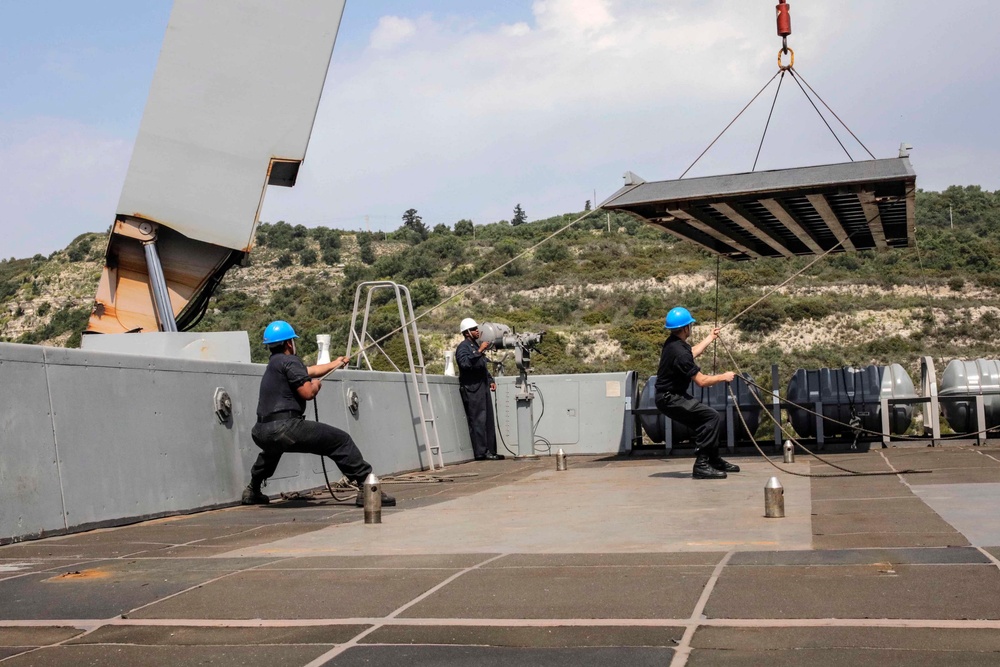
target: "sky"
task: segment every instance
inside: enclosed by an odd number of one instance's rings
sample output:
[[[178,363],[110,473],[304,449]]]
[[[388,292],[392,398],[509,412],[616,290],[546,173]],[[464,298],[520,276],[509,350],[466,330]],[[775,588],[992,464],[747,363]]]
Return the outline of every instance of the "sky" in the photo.
[[[348,0],[305,162],[295,188],[269,187],[260,220],[357,230],[398,229],[403,211],[414,207],[430,226],[469,218],[479,225],[510,218],[518,203],[532,220],[583,209],[586,200],[602,201],[620,187],[626,169],[650,181],[676,179],[776,71],[775,0],[363,0]],[[81,233],[107,230],[113,218],[169,16],[169,0],[0,0],[0,257],[26,257],[63,248]],[[1000,190],[1000,131],[996,128],[1000,98],[1000,40],[995,39],[1000,7],[996,0],[968,0],[957,5],[928,0],[791,0],[795,69],[878,158],[896,157],[901,142],[913,145],[911,159],[923,190],[940,190],[955,183]],[[756,169],[777,169],[849,160],[794,82],[785,77]],[[774,82],[687,176],[750,172],[775,92]],[[840,127],[835,126],[854,160],[868,154]]]

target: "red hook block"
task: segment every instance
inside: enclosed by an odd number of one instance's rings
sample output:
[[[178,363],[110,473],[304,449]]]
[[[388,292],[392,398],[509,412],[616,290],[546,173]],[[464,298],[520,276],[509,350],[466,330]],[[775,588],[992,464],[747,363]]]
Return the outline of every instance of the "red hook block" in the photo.
[[[777,35],[784,38],[792,34],[791,26],[790,13],[789,14],[790,7],[785,0],[780,0],[778,5],[776,6],[777,18]]]

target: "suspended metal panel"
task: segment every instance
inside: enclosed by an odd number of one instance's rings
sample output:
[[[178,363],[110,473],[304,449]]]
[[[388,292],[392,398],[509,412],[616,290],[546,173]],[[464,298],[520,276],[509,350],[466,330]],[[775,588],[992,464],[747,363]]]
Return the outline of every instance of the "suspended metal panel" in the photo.
[[[670,181],[644,182],[633,174],[628,184],[600,205],[603,209],[626,211],[681,238],[689,239],[716,253],[738,260],[762,257],[784,257],[856,250],[883,250],[913,246],[916,175],[907,157],[888,159]]]

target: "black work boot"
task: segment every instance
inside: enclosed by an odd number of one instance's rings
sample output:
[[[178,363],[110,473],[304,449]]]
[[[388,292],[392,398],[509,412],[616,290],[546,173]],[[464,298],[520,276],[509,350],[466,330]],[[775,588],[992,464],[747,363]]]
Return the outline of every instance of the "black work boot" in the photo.
[[[710,459],[710,465],[716,470],[728,473],[736,473],[740,472],[740,467],[737,465],[726,461],[717,455],[716,457]]]
[[[396,506],[396,500],[394,497],[390,496],[384,492],[381,492],[381,503],[383,507],[392,507]],[[362,487],[362,490],[358,492],[355,503],[356,507],[364,507],[364,492]]]
[[[723,470],[719,470],[712,466],[709,456],[698,452],[691,476],[695,479],[726,479],[727,473]]]
[[[255,487],[252,483],[246,487],[242,493],[241,504],[246,505],[269,504],[270,500],[268,496],[263,494],[259,487]]]

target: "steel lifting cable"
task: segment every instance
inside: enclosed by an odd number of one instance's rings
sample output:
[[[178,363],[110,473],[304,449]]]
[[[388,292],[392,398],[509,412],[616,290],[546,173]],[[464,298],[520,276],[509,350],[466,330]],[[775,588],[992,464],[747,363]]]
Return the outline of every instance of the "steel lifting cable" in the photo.
[[[780,70],[781,75],[764,128],[762,135],[751,171],[755,171],[763,145],[773,114],[778,97],[780,93],[781,87],[785,74],[785,70]]]
[[[795,80],[801,90],[828,129],[847,156],[851,162],[855,161],[827,120],[802,86],[797,77],[796,76],[794,68],[789,67],[793,80]]]
[[[790,72],[798,84],[801,78],[800,88],[802,82],[834,117],[851,135],[857,142],[868,154],[873,160],[876,159],[873,153],[867,147],[846,124],[819,95],[805,79],[798,70],[795,69],[793,65],[789,67]]]
[[[678,180],[683,179],[686,175],[700,160],[715,144],[725,133],[742,115],[756,100],[781,72],[779,69],[757,93],[716,137],[712,141],[681,175]]]

